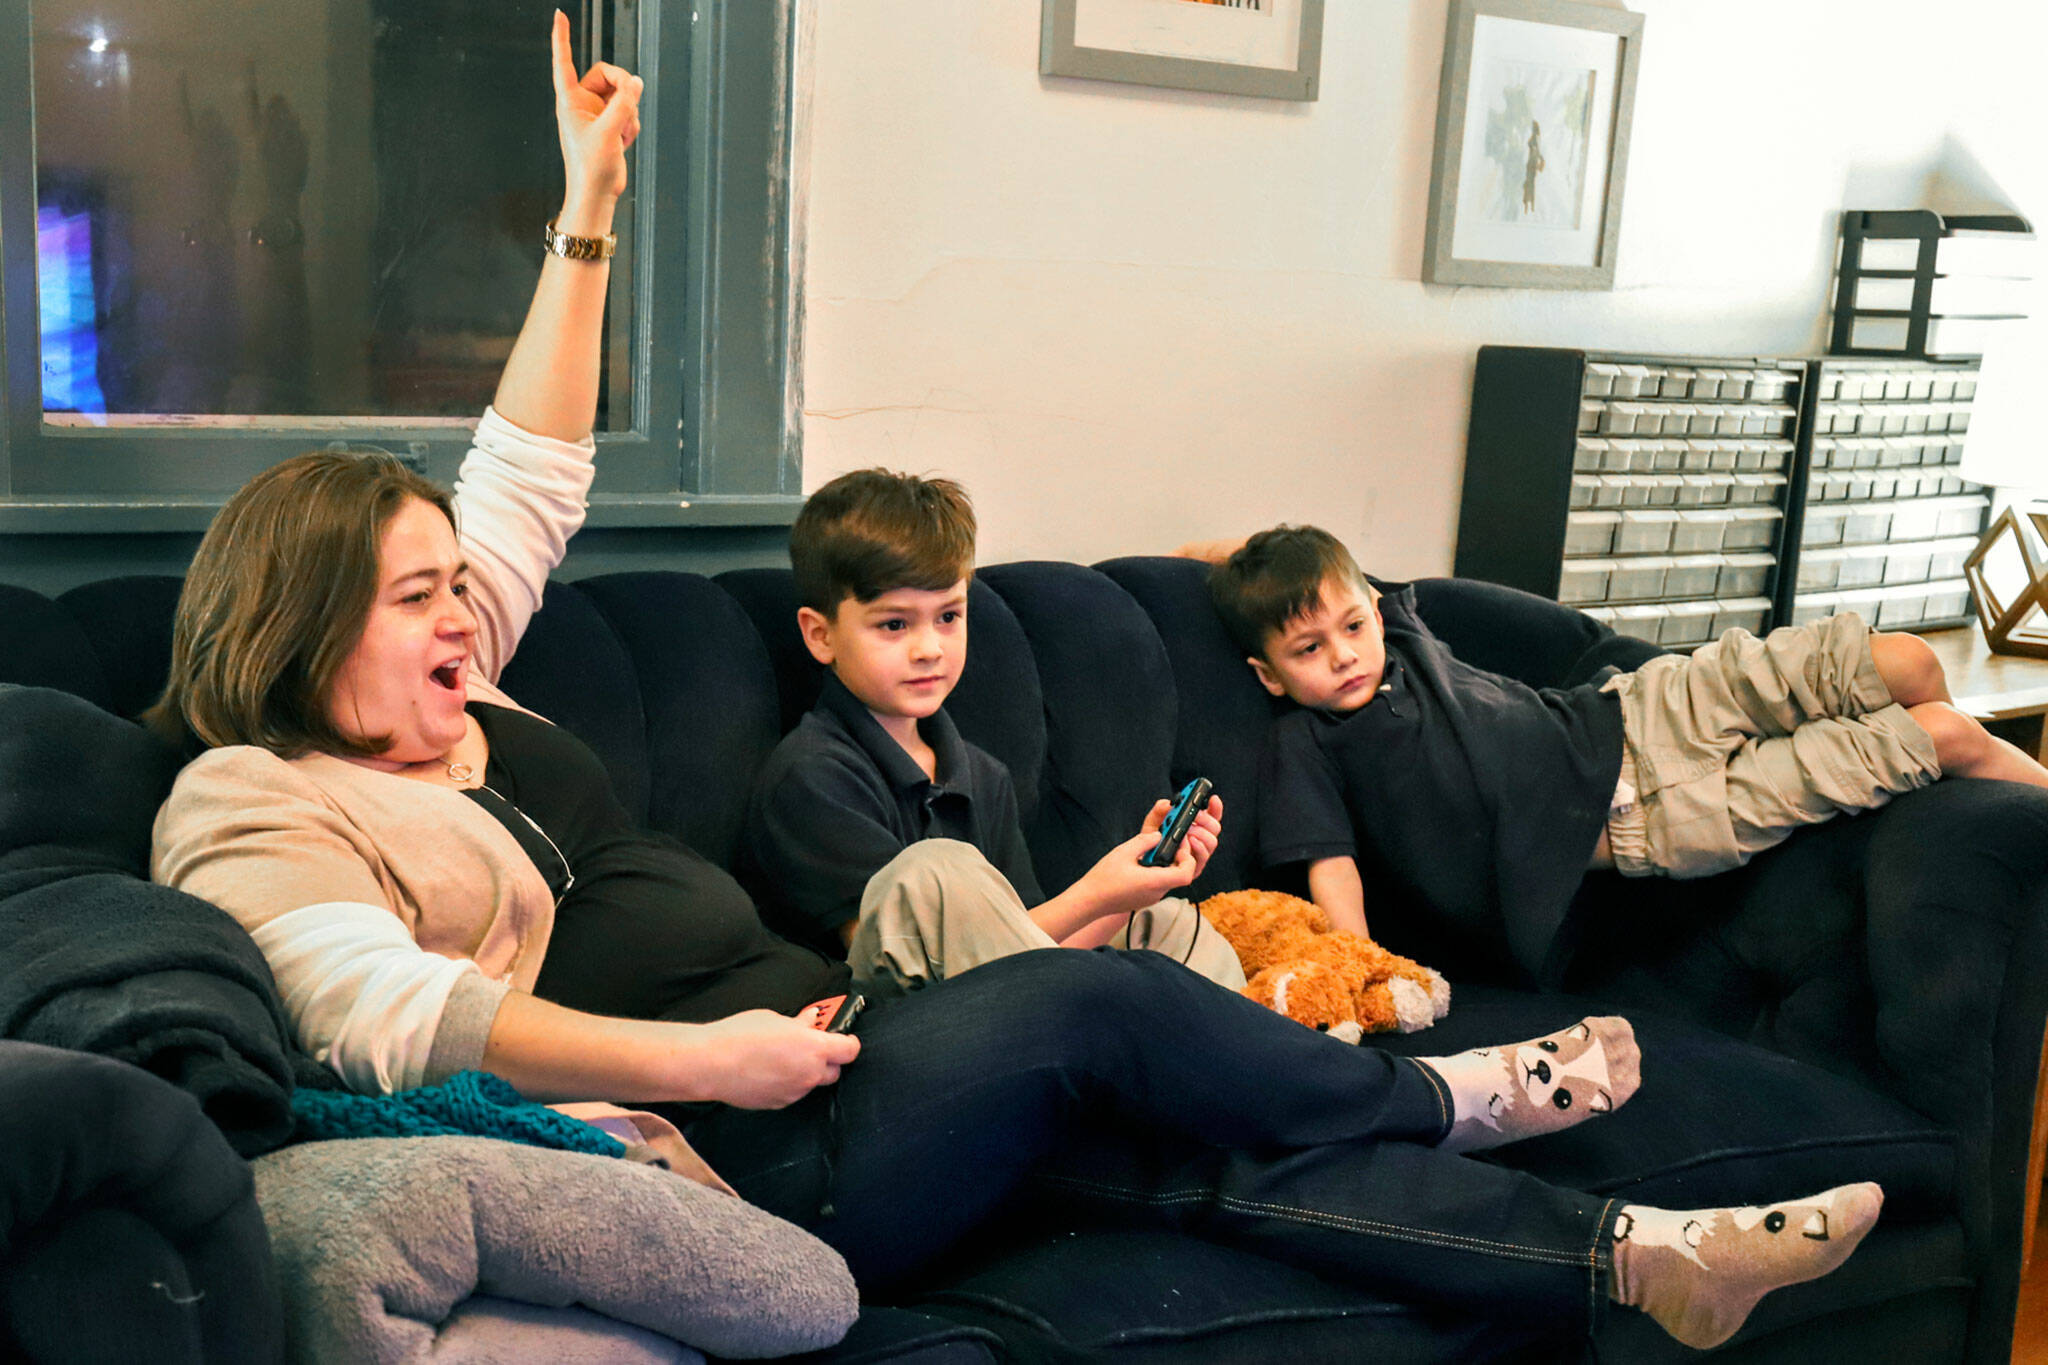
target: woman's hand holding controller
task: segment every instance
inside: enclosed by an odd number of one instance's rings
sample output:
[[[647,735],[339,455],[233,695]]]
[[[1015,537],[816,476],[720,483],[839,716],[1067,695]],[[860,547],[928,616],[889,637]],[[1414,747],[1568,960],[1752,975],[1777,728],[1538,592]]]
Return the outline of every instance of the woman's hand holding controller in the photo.
[[[823,1032],[800,1015],[795,1018],[768,1010],[751,1010],[708,1024],[691,1026],[691,1040],[677,1051],[676,1065],[691,1076],[688,1098],[719,1101],[742,1108],[773,1109],[788,1106],[819,1086],[837,1082],[842,1068],[856,1059],[862,1044],[853,1034]]]

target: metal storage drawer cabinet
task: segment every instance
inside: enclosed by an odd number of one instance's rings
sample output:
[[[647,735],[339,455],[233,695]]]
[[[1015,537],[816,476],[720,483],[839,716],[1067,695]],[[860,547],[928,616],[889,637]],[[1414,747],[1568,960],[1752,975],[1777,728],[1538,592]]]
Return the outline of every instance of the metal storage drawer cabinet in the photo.
[[[1960,479],[1959,466],[1976,382],[1974,362],[1633,356],[1558,348],[1482,347],[1476,373],[1454,573],[1516,586],[1596,611],[1620,630],[1673,647],[1693,646],[1736,623],[1755,630],[1848,609],[1885,624],[1946,625],[1968,617],[1968,597],[1960,566],[1988,517],[1989,496]]]

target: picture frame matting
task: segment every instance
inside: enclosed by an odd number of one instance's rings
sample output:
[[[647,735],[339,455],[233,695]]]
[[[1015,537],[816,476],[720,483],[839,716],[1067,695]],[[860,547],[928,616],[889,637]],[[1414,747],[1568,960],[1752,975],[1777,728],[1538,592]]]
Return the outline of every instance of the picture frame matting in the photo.
[[[1425,283],[1589,289],[1612,289],[1643,26],[1642,14],[1567,0],[1452,0],[1446,32],[1421,278]],[[1534,112],[1557,111],[1547,145]]]

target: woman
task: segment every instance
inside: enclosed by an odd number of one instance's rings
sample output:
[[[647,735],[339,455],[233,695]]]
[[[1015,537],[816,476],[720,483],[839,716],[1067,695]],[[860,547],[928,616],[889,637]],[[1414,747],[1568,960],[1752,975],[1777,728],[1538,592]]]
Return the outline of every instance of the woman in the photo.
[[[845,988],[845,968],[769,936],[731,879],[685,849],[633,831],[586,746],[516,707],[493,686],[581,514],[589,474],[605,262],[549,256],[533,307],[451,500],[391,460],[305,455],[252,480],[223,510],[200,547],[179,606],[170,682],[151,719],[208,747],[182,775],[157,820],[155,875],[227,908],[263,946],[302,1044],[359,1089],[398,1089],[482,1065],[533,1097],[679,1103],[690,1141],[745,1198],[817,1231],[872,1289],[915,1271],[988,1216],[1028,1179],[1128,1218],[1187,1226],[1416,1297],[1588,1328],[1609,1296],[1641,1305],[1677,1336],[1704,1344],[1730,1334],[1764,1291],[1832,1269],[1876,1218],[1875,1186],[1848,1187],[1778,1210],[1830,1237],[1778,1240],[1740,1210],[1677,1214],[1586,1197],[1455,1153],[1572,1122],[1633,1092],[1635,1056],[1625,1023],[1597,1020],[1512,1050],[1414,1062],[1324,1039],[1149,953],[1022,953],[870,1011],[857,1038],[820,1031],[812,1002]],[[556,231],[580,238],[604,234],[624,179],[640,81],[601,63],[577,82],[558,15],[553,69],[568,190]],[[1213,821],[1191,838],[1160,890],[1191,881],[1215,844]],[[1593,1101],[1568,1113],[1567,1062]]]

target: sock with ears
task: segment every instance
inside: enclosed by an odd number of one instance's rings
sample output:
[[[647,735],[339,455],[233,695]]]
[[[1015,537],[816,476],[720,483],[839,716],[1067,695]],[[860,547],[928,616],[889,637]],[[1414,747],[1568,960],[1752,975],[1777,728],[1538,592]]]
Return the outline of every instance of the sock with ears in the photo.
[[[1477,1049],[1446,1058],[1415,1058],[1443,1080],[1452,1097],[1452,1126],[1438,1146],[1450,1151],[1475,1151],[1562,1129],[1621,1107],[1639,1086],[1640,1056],[1630,1024],[1621,1017],[1590,1017],[1560,1032],[1512,1045]]]
[[[1616,1217],[1610,1299],[1643,1310],[1680,1343],[1699,1349],[1715,1347],[1736,1333],[1761,1297],[1774,1289],[1820,1277],[1842,1264],[1877,1220],[1884,1195],[1878,1184],[1862,1183],[1838,1187],[1810,1197],[1769,1206],[1675,1211],[1628,1204]]]

